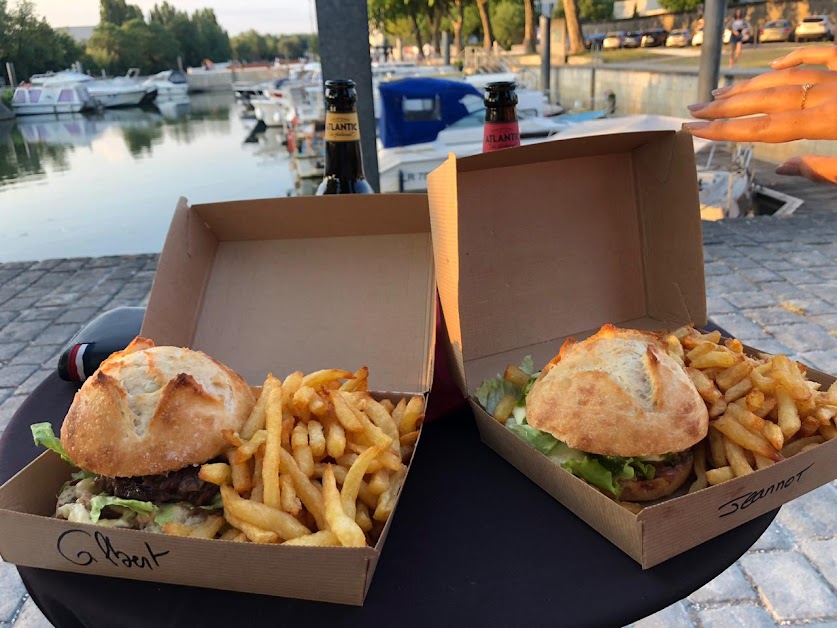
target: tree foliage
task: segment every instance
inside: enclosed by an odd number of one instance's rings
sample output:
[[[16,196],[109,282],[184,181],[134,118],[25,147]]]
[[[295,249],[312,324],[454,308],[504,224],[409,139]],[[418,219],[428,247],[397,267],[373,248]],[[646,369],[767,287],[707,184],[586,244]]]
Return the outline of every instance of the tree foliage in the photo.
[[[263,35],[252,29],[232,38],[231,43],[233,56],[238,60],[247,61],[266,60],[271,61],[277,57],[286,60],[295,60],[303,57],[308,53],[315,52],[317,48],[317,39],[316,35],[303,34],[281,35],[265,34]]]
[[[703,0],[659,0],[660,6],[671,11],[693,11],[704,4]]]
[[[63,32],[52,29],[48,23],[36,14],[34,4],[27,0],[20,1],[14,8],[9,8],[7,0],[0,0],[0,68],[4,68],[7,61],[14,64],[18,80],[24,80],[37,73],[66,68],[81,56],[81,49],[70,36]]]
[[[513,45],[520,43],[524,40],[525,28],[525,16],[524,7],[521,2],[514,0],[503,0],[494,5],[491,18],[494,29],[494,34],[496,39],[501,46],[507,49]]]
[[[101,0],[100,5],[100,23],[107,23],[119,26],[131,20],[143,20],[142,12],[138,6],[127,4],[126,0]]]

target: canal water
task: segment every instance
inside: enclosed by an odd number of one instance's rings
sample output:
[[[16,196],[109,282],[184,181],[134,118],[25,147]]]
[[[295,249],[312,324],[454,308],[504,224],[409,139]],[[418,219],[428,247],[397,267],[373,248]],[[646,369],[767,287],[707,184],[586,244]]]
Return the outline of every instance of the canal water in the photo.
[[[155,252],[160,251],[174,209],[181,195],[195,203],[284,196],[295,192],[289,157],[278,129],[250,135],[257,121],[242,116],[242,110],[230,94],[194,94],[189,99],[177,102],[160,102],[154,109],[109,109],[93,115],[28,116],[0,124],[0,262]]]

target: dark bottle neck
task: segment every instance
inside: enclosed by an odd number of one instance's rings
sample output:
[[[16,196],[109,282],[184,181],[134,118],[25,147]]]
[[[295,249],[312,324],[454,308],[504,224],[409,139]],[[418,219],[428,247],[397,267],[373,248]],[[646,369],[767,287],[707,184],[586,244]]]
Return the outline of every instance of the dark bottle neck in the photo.
[[[485,122],[492,123],[509,122],[513,122],[517,121],[517,115],[516,108],[513,104],[512,106],[490,106],[486,108],[485,118]]]

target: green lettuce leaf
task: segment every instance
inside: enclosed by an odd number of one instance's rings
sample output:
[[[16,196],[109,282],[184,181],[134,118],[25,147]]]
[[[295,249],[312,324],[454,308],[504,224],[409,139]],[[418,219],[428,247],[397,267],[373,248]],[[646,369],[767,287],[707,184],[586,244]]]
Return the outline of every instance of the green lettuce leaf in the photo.
[[[94,523],[99,520],[102,509],[108,506],[120,506],[131,510],[140,514],[150,514],[156,512],[156,507],[151,502],[126,499],[108,495],[98,495],[90,499],[90,515],[91,519]]]
[[[206,510],[215,510],[223,508],[223,502],[222,497],[220,492],[219,492],[212,503],[206,506],[200,506],[199,508]]]
[[[601,489],[610,493],[618,498],[621,493],[621,488],[616,481],[612,472],[602,465],[600,461],[592,457],[588,456],[581,460],[571,459],[562,464],[563,468],[593,485]]]
[[[45,422],[33,424],[30,427],[35,444],[41,446],[48,448],[60,456],[66,462],[74,466],[78,467],[67,454],[59,438],[55,436],[51,423]]]
[[[520,424],[509,421],[506,426],[509,430],[543,454],[548,454],[556,445],[559,441],[549,433],[541,431],[525,423]]]
[[[521,370],[530,375],[535,375],[536,372],[532,356],[527,354],[523,359],[519,367]]]
[[[494,410],[501,399],[506,395],[511,395],[516,398],[521,394],[521,389],[513,384],[503,379],[499,374],[496,378],[484,381],[476,391],[475,395],[482,406],[489,414],[493,414]]]

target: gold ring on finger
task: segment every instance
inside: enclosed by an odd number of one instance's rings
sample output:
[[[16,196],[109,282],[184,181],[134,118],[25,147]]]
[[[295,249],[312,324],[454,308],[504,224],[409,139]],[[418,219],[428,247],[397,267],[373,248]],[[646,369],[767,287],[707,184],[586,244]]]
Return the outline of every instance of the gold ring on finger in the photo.
[[[802,97],[800,107],[800,109],[804,109],[806,104],[807,96],[808,92],[814,85],[810,83],[802,84]]]

